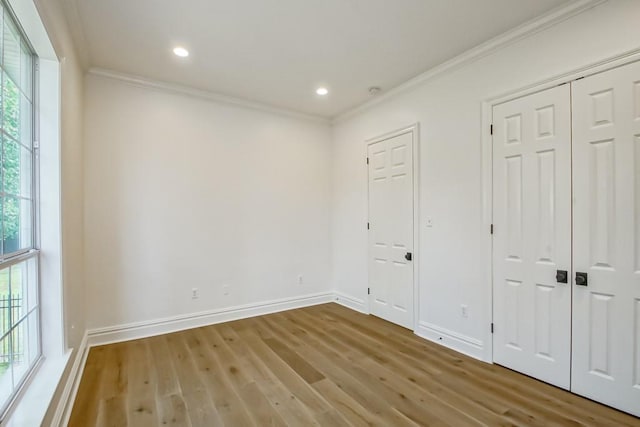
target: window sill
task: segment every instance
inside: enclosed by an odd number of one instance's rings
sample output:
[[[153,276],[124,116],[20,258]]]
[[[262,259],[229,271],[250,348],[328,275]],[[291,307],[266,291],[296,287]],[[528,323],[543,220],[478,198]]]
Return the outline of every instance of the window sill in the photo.
[[[70,358],[72,351],[70,350],[63,355],[53,358],[48,358],[44,359],[33,375],[33,379],[24,387],[26,387],[9,416],[3,425],[8,427],[29,426],[34,426],[41,425]]]

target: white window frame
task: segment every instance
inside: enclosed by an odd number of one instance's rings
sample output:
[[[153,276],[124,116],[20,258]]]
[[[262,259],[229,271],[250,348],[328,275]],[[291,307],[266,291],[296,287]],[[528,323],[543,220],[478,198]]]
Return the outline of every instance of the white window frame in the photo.
[[[38,128],[35,136],[39,144],[39,173],[41,177],[39,197],[39,224],[40,308],[41,340],[42,359],[13,401],[4,417],[8,425],[62,425],[64,417],[68,415],[66,402],[77,382],[67,380],[60,390],[61,382],[66,372],[79,371],[81,362],[86,355],[86,330],[80,343],[74,343],[77,355],[72,359],[74,352],[67,340],[79,328],[84,329],[84,324],[65,323],[65,298],[63,254],[61,171],[62,127],[62,74],[80,72],[66,65],[65,54],[73,54],[55,29],[59,13],[51,2],[40,0],[5,0],[12,7],[17,19],[32,45],[38,60],[36,106],[35,111]]]
[[[27,322],[30,314],[36,313],[38,319],[37,332],[37,355],[18,382],[12,383],[12,392],[6,401],[0,401],[0,424],[7,417],[13,404],[19,395],[23,387],[27,383],[42,361],[43,354],[42,349],[42,329],[40,279],[39,220],[39,175],[38,115],[36,113],[38,105],[38,57],[10,4],[5,0],[0,0],[2,8],[15,27],[21,42],[25,44],[31,56],[31,130],[30,135],[31,141],[15,141],[19,144],[31,146],[31,219],[31,243],[28,247],[20,248],[14,252],[0,254],[0,271],[8,269],[20,263],[35,260],[36,266],[36,285],[36,305],[25,314],[2,335],[0,339],[10,335],[23,322]],[[7,138],[7,133],[3,131],[3,138]],[[6,71],[2,65],[2,73]],[[22,338],[28,340],[31,336]],[[4,88],[0,84],[0,91]],[[18,87],[20,92],[24,88]],[[3,21],[8,19],[2,16]]]

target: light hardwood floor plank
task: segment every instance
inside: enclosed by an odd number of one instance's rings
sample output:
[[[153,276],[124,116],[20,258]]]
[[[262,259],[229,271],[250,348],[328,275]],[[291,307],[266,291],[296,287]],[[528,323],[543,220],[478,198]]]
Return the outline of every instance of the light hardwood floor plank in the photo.
[[[548,426],[640,426],[639,419],[501,367],[483,363],[417,337],[412,332],[372,316],[367,316],[335,304],[325,304],[311,307],[199,328],[156,337],[91,348],[71,416],[70,426],[258,426],[446,426]]]
[[[403,388],[399,387],[394,388],[394,384],[399,380],[393,376],[387,377],[378,375],[382,368],[376,365],[368,370],[362,369],[361,364],[366,361],[367,355],[361,354],[356,357],[349,357],[354,350],[352,347],[346,355],[334,352],[331,347],[313,337],[307,336],[310,341],[308,346],[299,348],[298,351],[303,352],[308,358],[316,361],[320,358],[322,353],[331,357],[331,363],[342,365],[346,363],[351,366],[349,372],[354,379],[367,389],[373,391],[378,395],[383,396],[386,402],[407,418],[416,422],[426,422],[430,424],[440,424],[448,422],[458,425],[479,425],[466,414],[451,406],[448,410],[440,407],[449,405],[433,394],[427,401],[423,396],[406,394]],[[325,369],[331,369],[325,365]]]
[[[432,344],[422,340],[416,340],[409,331],[374,317],[367,322],[362,322],[362,318],[344,310],[336,310],[329,305],[316,308],[335,316],[336,321],[344,323],[343,332],[358,330],[363,337],[377,337],[383,342],[391,343],[399,349],[398,353],[409,355],[415,363],[427,361],[447,373],[445,379],[462,378],[469,375],[478,378],[477,384],[485,390],[485,394],[506,398],[510,405],[509,413],[518,414],[517,419],[523,419],[522,414],[526,415],[527,419],[544,417],[551,422],[558,422],[559,418],[564,425],[573,423],[599,425],[626,425],[629,419],[627,415],[617,411],[612,411],[604,405],[596,405],[592,411],[584,411],[580,403],[587,401],[578,396],[496,365],[484,364],[445,348],[438,352],[430,351]],[[458,387],[457,392],[463,392],[464,388]],[[466,384],[475,384],[466,380]],[[488,393],[489,389],[495,393]]]
[[[184,427],[193,427],[187,413],[186,406],[182,395],[173,394],[158,398],[159,418],[159,425],[177,426]]]
[[[180,387],[178,377],[165,336],[158,336],[147,339],[148,344],[151,355],[150,366],[153,370],[155,377],[155,393],[157,397],[161,397],[176,394],[182,394]]]
[[[128,387],[128,359],[130,356],[128,350],[130,342],[111,344],[110,346],[106,346],[104,360],[102,368],[104,372],[102,376],[100,395],[105,399],[107,398],[126,395]]]
[[[196,356],[194,359],[199,373],[206,385],[207,390],[222,421],[223,425],[253,425],[253,421],[249,415],[247,407],[231,384],[228,378],[223,372],[224,369],[218,360],[217,351],[217,345],[208,340],[209,335],[206,333],[206,329],[200,328],[185,332],[196,336],[202,344],[199,348]]]
[[[126,403],[126,397],[122,395],[118,395],[101,400],[98,407],[97,421],[96,425],[100,427],[119,427],[128,425]]]
[[[127,398],[127,415],[128,425],[144,427],[157,425],[158,419],[156,404],[156,384],[155,371],[151,366],[152,356],[149,350],[149,341],[138,340],[140,341],[132,341],[128,348],[130,355],[128,362],[128,376],[129,380]]]
[[[96,424],[99,401],[101,396],[100,391],[100,383],[103,372],[102,368],[104,359],[105,346],[92,349],[88,355],[80,385],[78,389],[77,396],[70,419],[69,425],[87,425],[91,426]]]

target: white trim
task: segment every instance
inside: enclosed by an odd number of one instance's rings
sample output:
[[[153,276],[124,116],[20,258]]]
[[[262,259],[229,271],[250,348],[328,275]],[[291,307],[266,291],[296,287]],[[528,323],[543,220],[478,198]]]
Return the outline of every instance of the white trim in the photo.
[[[412,137],[413,163],[413,254],[412,264],[413,268],[413,319],[412,324],[414,331],[418,328],[420,301],[419,294],[420,288],[419,275],[420,253],[419,239],[420,235],[420,177],[419,173],[420,167],[420,124],[417,122],[410,125],[384,134],[376,137],[370,138],[365,141],[365,158],[368,158],[368,147],[372,144],[406,134],[411,133]],[[369,213],[368,208],[369,193],[368,178],[367,179],[367,221],[369,221]],[[368,314],[370,311],[370,295],[366,302]],[[369,236],[367,236],[367,260],[369,257]],[[369,279],[368,277],[369,269],[367,266],[367,286],[369,286]],[[365,162],[368,177],[368,163]]]
[[[577,0],[569,4],[555,9],[548,13],[504,33],[461,54],[395,87],[371,100],[343,113],[339,114],[332,119],[333,124],[340,123],[365,111],[380,103],[412,89],[428,81],[462,67],[472,62],[497,51],[502,48],[525,38],[596,6],[609,0]]]
[[[306,120],[322,124],[330,125],[330,119],[317,115],[307,114],[287,109],[276,107],[261,103],[208,91],[181,85],[173,84],[130,74],[99,68],[90,68],[87,74],[120,81],[135,86],[203,99],[219,103],[275,114],[292,118]]]
[[[597,61],[544,80],[488,98],[482,102],[482,127],[481,131],[482,155],[482,177],[483,225],[486,231],[492,222],[493,210],[492,204],[493,198],[492,160],[493,138],[488,132],[493,121],[492,116],[493,107],[508,101],[542,91],[562,84],[569,83],[578,79],[596,74],[640,60],[640,49],[635,49],[605,59]],[[485,257],[488,267],[486,294],[491,299],[487,303],[490,311],[489,322],[493,322],[493,245],[492,236],[488,234],[488,238],[483,242],[488,253]],[[484,353],[484,360],[493,364],[493,336],[490,331],[490,323],[485,336],[486,342],[492,343],[486,346]]]
[[[88,343],[89,347],[143,338],[175,332],[193,328],[205,326],[283,311],[327,303],[335,301],[334,293],[326,292],[245,305],[238,306],[190,314],[145,321],[88,330]]]
[[[42,59],[53,59],[57,60],[57,56],[54,47],[41,17],[41,11],[38,7],[41,1],[8,0],[10,6],[16,16],[18,21],[28,38],[38,57]]]
[[[485,101],[490,107],[538,92],[582,78],[596,74],[640,60],[640,47],[620,54],[587,64],[583,66],[541,81],[538,81],[526,86],[487,98]]]
[[[482,218],[483,232],[482,245],[486,251],[484,255],[485,263],[488,267],[485,279],[486,281],[486,289],[484,295],[484,300],[485,314],[484,319],[488,320],[484,330],[484,338],[486,343],[492,343],[484,348],[483,360],[493,362],[493,335],[491,331],[491,325],[493,319],[493,236],[490,231],[493,223],[493,164],[492,160],[493,152],[493,137],[490,131],[490,127],[493,121],[492,114],[492,107],[483,101],[482,106],[481,154],[482,162],[481,168],[482,190]]]
[[[365,141],[367,146],[378,142],[386,140],[405,134],[416,131],[420,124],[416,122],[410,125],[402,127],[375,137],[369,138]]]
[[[369,314],[368,308],[366,303],[364,300],[347,295],[341,292],[336,291],[334,294],[336,303],[358,312],[365,314]]]
[[[61,395],[51,423],[52,426],[66,426],[69,421],[79,386],[84,370],[89,351],[88,342],[88,335],[86,331],[77,350],[74,362]]]
[[[420,123],[415,123],[412,127],[413,151],[413,186],[414,190],[413,199],[413,230],[414,234],[413,239],[413,254],[414,292],[413,296],[414,300],[414,331],[417,330],[420,317],[420,264],[421,260],[420,239],[420,182],[420,157],[421,153],[420,146]]]
[[[70,351],[64,354],[46,358],[42,357],[27,379],[28,384],[21,391],[17,396],[10,410],[6,413],[6,417],[0,425],[7,426],[29,426],[44,425],[48,411],[66,369],[69,364],[71,352]]]
[[[66,246],[62,234],[63,225],[62,212],[62,192],[61,173],[62,163],[61,78],[61,64],[56,60],[39,58],[37,76],[37,113],[39,117],[36,135],[39,141],[38,172],[38,229],[40,255],[39,260],[39,271],[41,312],[40,317],[42,354],[46,357],[55,357],[66,353],[68,349],[66,344],[68,337],[65,331],[65,305],[64,274],[66,266],[62,258]]]
[[[416,329],[415,334],[423,338],[479,360],[491,363],[491,361],[484,358],[484,347],[483,342],[474,338],[466,336],[426,322],[420,321]]]

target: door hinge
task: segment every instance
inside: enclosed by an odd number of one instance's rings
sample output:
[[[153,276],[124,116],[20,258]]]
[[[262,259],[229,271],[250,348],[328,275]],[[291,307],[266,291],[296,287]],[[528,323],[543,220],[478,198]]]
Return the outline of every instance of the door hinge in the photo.
[[[494,331],[494,323],[491,323],[491,332],[493,335]]]
[[[369,159],[367,156],[366,161],[367,166],[369,163]]]
[[[490,134],[493,135],[493,124],[491,124],[490,127]]]
[[[371,291],[370,293],[370,288],[368,288],[368,295],[370,295]]]
[[[490,234],[493,235],[494,233],[494,226],[492,223],[490,226]]]
[[[368,231],[370,228],[370,224],[368,221],[367,226]]]

